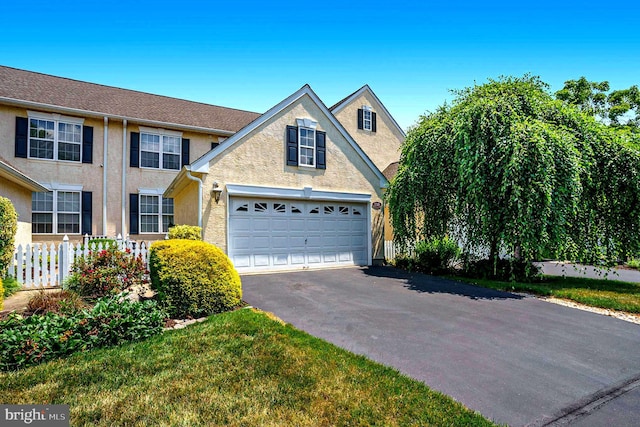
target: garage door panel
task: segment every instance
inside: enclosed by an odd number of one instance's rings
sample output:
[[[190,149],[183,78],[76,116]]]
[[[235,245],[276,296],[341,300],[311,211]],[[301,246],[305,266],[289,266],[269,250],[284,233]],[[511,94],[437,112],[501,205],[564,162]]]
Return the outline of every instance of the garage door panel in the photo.
[[[322,224],[322,220],[314,218],[312,219],[308,219],[306,222],[305,227],[306,231],[311,232],[319,232],[323,230]]]
[[[251,267],[251,263],[250,261],[251,257],[248,255],[236,255],[231,258],[235,267],[238,268],[246,268]]]
[[[253,256],[254,261],[254,265],[257,267],[265,267],[270,265],[270,255],[268,254],[257,254]]]
[[[275,232],[287,232],[289,229],[289,222],[287,219],[283,218],[273,218],[271,222],[271,230]]]
[[[262,218],[252,218],[252,225],[251,229],[255,231],[259,231],[263,230],[266,231],[270,230],[270,222],[269,218],[264,218],[260,217]]]
[[[281,251],[283,250],[287,250],[290,246],[289,238],[285,236],[273,236],[271,240],[272,242],[272,248],[275,250]]]
[[[352,256],[351,252],[347,251],[342,251],[338,253],[338,261],[341,262],[347,262],[352,261]]]
[[[335,263],[337,260],[337,254],[334,252],[326,252],[328,253],[323,253],[323,259],[325,263]]]
[[[289,258],[288,254],[284,253],[282,254],[274,254],[273,257],[273,265],[276,266],[284,266],[289,264]]]
[[[308,255],[308,260],[309,264],[318,264],[322,262],[322,256],[320,252],[310,252]]]

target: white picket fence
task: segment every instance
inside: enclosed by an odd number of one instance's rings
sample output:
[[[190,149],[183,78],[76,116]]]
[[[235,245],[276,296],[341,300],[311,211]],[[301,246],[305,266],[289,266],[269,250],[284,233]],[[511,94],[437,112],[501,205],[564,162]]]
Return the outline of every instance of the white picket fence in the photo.
[[[105,245],[101,242],[93,243],[89,241],[90,237],[85,235],[82,243],[73,244],[69,242],[69,238],[65,235],[62,243],[57,245],[36,243],[17,246],[14,252],[13,260],[9,264],[7,273],[18,281],[23,288],[44,288],[61,286],[65,279],[70,273],[71,267],[76,257],[85,256],[91,251],[99,251],[105,249]],[[151,242],[136,242],[118,236],[115,240],[119,249],[123,251],[129,249],[134,256],[141,256],[146,266],[148,261],[148,248]]]
[[[384,248],[385,258],[387,261],[391,261],[395,259],[398,254],[400,254],[400,252],[398,246],[392,241],[385,241],[384,244]],[[409,247],[408,255],[413,255],[413,249]]]

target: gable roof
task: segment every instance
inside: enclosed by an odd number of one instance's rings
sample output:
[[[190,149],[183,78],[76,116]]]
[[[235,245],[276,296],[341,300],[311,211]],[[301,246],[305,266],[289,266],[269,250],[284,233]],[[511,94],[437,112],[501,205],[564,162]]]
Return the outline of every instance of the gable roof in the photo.
[[[209,162],[220,155],[251,132],[280,112],[307,94],[321,111],[331,122],[380,180],[382,188],[387,184],[387,180],[380,170],[376,166],[341,124],[318,97],[307,83],[297,91],[273,107],[239,131],[224,141],[224,143],[210,151],[189,165],[188,170],[201,173],[208,173]]]
[[[386,114],[403,137],[406,137],[406,135],[402,128],[401,128],[380,100],[367,84],[366,84],[356,91],[339,101],[328,109],[334,114],[336,114],[359,97],[367,90],[370,94],[381,107],[384,113]]]
[[[36,192],[45,192],[49,190],[36,181],[29,177],[25,174],[9,164],[0,156],[0,177],[12,182],[28,190]]]
[[[116,119],[126,119],[130,121],[153,125],[165,124],[229,135],[245,126],[257,117],[259,113],[234,109],[113,87],[12,68],[0,65],[0,101],[30,108],[46,108],[69,114],[84,115],[101,117],[106,116]]]

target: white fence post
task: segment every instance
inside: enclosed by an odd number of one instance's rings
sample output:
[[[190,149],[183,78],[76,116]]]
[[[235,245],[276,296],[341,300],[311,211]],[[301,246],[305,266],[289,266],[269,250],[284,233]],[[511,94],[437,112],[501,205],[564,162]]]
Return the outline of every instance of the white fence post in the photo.
[[[70,259],[69,240],[69,236],[65,235],[62,242],[59,247],[59,259],[58,267],[59,278],[58,283],[61,287],[69,273],[70,265],[69,257]]]

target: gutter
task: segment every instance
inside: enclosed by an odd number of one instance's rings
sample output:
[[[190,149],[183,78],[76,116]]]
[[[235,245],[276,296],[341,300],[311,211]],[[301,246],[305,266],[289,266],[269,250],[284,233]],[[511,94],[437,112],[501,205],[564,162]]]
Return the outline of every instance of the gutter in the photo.
[[[122,168],[121,175],[122,173],[121,182],[121,235],[126,238],[129,233],[125,233],[126,221],[125,222],[126,208],[126,173],[127,167],[126,163],[127,157],[127,141],[126,137],[127,133],[127,120],[125,119],[123,120],[122,143]]]
[[[107,197],[108,165],[108,117],[104,115],[104,132],[103,139],[104,137],[103,148],[103,187],[102,210],[102,236],[107,236]]]

